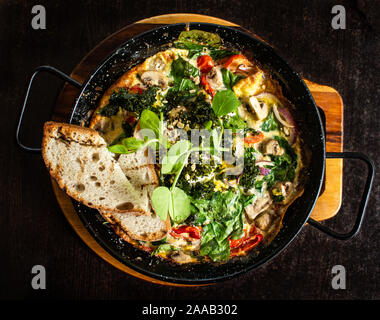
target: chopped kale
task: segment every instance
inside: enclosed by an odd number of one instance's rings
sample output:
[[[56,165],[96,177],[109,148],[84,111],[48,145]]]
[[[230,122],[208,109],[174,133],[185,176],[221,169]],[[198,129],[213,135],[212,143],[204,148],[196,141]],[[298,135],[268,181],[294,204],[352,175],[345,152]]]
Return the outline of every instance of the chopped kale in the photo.
[[[110,97],[108,105],[107,105],[98,112],[101,115],[108,117],[115,115],[119,110],[121,108],[134,113],[138,115],[145,109],[150,109],[151,111],[153,105],[156,101],[156,96],[158,88],[153,86],[148,88],[142,93],[136,93],[132,94],[127,90],[129,89],[121,88],[117,91],[113,92]]]
[[[255,165],[255,160],[256,162],[255,155],[254,156],[255,149],[253,148],[248,148],[245,150],[244,157],[244,170],[239,180],[239,185],[243,187],[243,188],[247,190],[252,188],[255,186],[255,182],[256,178],[260,173],[260,171],[259,167]]]
[[[170,111],[175,108],[179,106],[185,107],[186,111],[184,111],[179,114],[179,118],[182,123],[189,124],[192,129],[196,125],[203,127],[207,122],[212,121],[212,123],[217,123],[218,118],[215,114],[212,108],[210,103],[206,101],[206,95],[203,93],[190,93],[187,91],[179,91],[170,89],[167,94],[165,98],[166,102],[164,108],[164,115],[167,116]]]

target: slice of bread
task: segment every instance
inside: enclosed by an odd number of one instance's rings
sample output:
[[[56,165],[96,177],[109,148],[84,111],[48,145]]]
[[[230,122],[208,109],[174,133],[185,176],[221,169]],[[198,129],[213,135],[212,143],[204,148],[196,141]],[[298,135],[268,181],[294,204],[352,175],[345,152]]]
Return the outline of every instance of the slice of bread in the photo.
[[[153,166],[154,164],[151,153],[151,149],[147,148],[141,149],[134,153],[124,154],[120,155],[119,159],[118,160],[119,164],[122,166],[123,170],[129,170],[139,168],[143,166],[149,166],[149,165]]]
[[[170,217],[165,221],[161,221],[152,208],[151,199],[152,192],[158,186],[158,177],[151,162],[145,154],[149,154],[144,151],[133,154],[121,155],[117,162],[112,153],[108,151],[107,144],[100,134],[95,130],[88,128],[66,124],[51,122],[47,122],[44,127],[44,134],[42,146],[42,153],[46,166],[61,188],[70,196],[76,200],[90,207],[97,209],[112,226],[117,234],[124,239],[132,243],[136,240],[149,241],[157,241],[165,237],[170,229]]]
[[[136,190],[141,190],[141,198],[148,202],[144,204],[149,206],[151,214],[143,215],[139,212],[129,215],[106,212],[100,212],[108,221],[112,223],[113,228],[118,236],[131,243],[131,239],[145,241],[157,241],[163,239],[171,228],[169,215],[166,221],[162,221],[154,212],[151,202],[151,198],[153,191],[158,185],[158,179],[153,165],[149,159],[144,149],[135,153],[129,154],[121,154],[118,161],[125,175],[129,178]]]
[[[113,158],[113,154],[108,151],[105,141],[96,130],[73,125],[51,122],[47,122],[44,127],[44,133],[42,145],[42,153],[44,161],[50,172],[61,188],[65,190],[72,198],[90,207],[103,211],[109,211],[117,213],[139,212],[144,213],[150,209],[147,205],[147,201],[144,202],[139,193],[126,177],[117,161]]]
[[[153,214],[152,215],[142,214],[139,212],[125,214],[115,213],[102,212],[102,214],[107,220],[113,224],[114,229],[117,234],[125,240],[128,241],[126,238],[124,233],[126,233],[131,239],[145,241],[157,241],[163,239],[167,234],[170,227],[170,220],[169,215],[166,221],[162,221],[157,215]]]

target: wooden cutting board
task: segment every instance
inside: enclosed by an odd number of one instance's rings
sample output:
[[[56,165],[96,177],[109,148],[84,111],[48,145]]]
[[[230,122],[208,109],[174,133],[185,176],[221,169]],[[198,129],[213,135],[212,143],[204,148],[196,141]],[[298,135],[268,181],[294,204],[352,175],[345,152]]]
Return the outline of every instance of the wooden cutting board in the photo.
[[[205,22],[229,26],[252,33],[258,39],[264,40],[251,32],[231,22],[210,16],[194,14],[168,14],[141,20],[127,26],[106,38],[84,57],[69,76],[83,83],[100,62],[122,43],[141,33],[166,24],[189,22]],[[331,152],[343,152],[343,102],[338,92],[333,88],[312,82],[304,79],[318,106],[323,110],[326,120],[326,151]],[[102,258],[124,272],[139,278],[159,284],[181,286],[177,284],[168,283],[154,279],[139,273],[127,267],[105,251],[89,233],[79,218],[70,199],[58,186],[52,179],[53,188],[59,204],[65,216],[76,232],[87,245]],[[311,217],[318,221],[329,219],[337,213],[341,206],[342,194],[342,181],[343,159],[326,159],[326,173],[324,187],[313,211]],[[66,83],[58,97],[51,120],[66,122],[69,120],[78,90],[72,86]]]

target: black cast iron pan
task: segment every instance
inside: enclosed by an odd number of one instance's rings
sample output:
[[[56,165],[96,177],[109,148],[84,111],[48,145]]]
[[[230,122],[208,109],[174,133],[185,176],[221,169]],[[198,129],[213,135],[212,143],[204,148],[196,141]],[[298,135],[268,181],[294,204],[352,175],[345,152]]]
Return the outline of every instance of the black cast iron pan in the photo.
[[[119,238],[108,225],[103,224],[104,220],[97,211],[73,201],[79,216],[88,230],[100,245],[110,254],[124,264],[142,274],[167,282],[186,284],[206,284],[228,279],[257,268],[277,255],[295,238],[306,222],[329,235],[338,239],[350,239],[359,231],[364,215],[374,175],[374,164],[364,154],[351,152],[337,153],[326,153],[324,131],[320,114],[311,94],[300,76],[268,45],[249,34],[239,30],[225,26],[203,23],[189,23],[190,29],[199,29],[219,34],[225,43],[248,53],[276,78],[282,86],[284,94],[296,107],[296,119],[302,132],[305,143],[309,148],[312,154],[305,191],[289,208],[285,216],[281,230],[269,246],[261,249],[258,253],[254,252],[243,258],[236,258],[224,264],[174,265],[139,250]],[[96,68],[85,83],[81,84],[58,70],[49,66],[41,66],[35,70],[30,80],[16,132],[16,140],[20,147],[27,152],[40,152],[40,148],[31,148],[24,145],[18,138],[33,78],[41,71],[48,71],[77,87],[80,91],[71,115],[70,124],[88,123],[89,111],[95,109],[98,101],[104,91],[126,71],[135,65],[161,50],[178,37],[180,32],[184,30],[186,25],[182,23],[164,26],[139,35],[123,44]],[[309,218],[320,192],[324,176],[325,158],[353,158],[363,160],[368,167],[368,174],[356,221],[351,231],[344,234],[337,233]]]

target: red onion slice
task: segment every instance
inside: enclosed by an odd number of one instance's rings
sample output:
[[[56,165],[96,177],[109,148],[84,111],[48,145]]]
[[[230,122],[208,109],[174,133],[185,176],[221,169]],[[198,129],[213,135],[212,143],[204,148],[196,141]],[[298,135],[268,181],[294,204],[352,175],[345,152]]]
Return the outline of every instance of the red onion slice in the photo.
[[[269,174],[271,170],[268,168],[260,167],[260,175],[261,175],[265,176]]]
[[[273,111],[278,121],[284,126],[289,128],[293,128],[295,127],[293,118],[292,118],[290,114],[286,109],[278,107],[274,103],[273,107]]]

